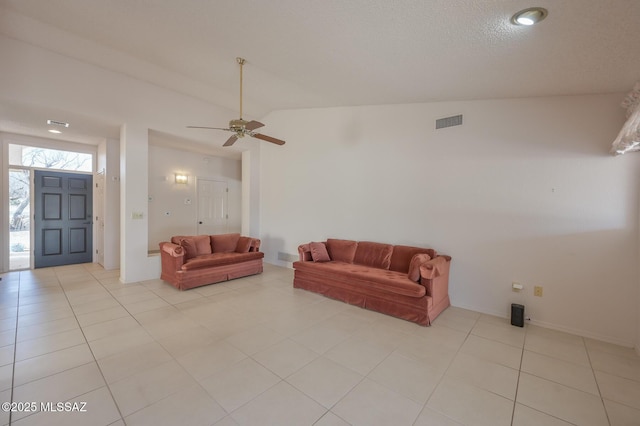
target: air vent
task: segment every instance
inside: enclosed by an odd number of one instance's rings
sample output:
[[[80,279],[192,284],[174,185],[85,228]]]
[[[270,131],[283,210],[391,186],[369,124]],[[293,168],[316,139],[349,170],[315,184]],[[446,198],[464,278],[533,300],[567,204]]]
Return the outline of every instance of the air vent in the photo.
[[[447,118],[437,119],[436,122],[436,129],[440,129],[455,126],[462,125],[462,115],[455,115],[457,116],[445,117]]]
[[[69,123],[48,119],[46,124],[59,126],[67,128],[69,127]]]
[[[299,256],[295,254],[293,254],[282,252],[278,252],[278,260],[290,262],[294,262],[299,260]]]

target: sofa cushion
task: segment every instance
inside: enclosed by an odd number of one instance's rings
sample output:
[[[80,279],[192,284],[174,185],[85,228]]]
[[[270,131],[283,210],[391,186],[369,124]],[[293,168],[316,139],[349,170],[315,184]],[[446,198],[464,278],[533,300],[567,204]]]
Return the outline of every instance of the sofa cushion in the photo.
[[[309,245],[310,250],[312,259],[315,262],[327,262],[331,260],[330,258],[325,244],[321,242],[311,242]]]
[[[180,245],[184,248],[185,252],[185,260],[193,258],[200,255],[210,254],[212,252],[210,242],[209,236],[205,235],[199,236],[185,237],[180,240]]]
[[[293,267],[297,270],[322,275],[327,285],[339,285],[340,282],[348,283],[349,286],[360,286],[363,290],[372,289],[381,293],[394,294],[418,298],[426,295],[426,288],[420,284],[409,280],[406,274],[372,267],[342,262],[331,261],[319,263],[315,262],[295,262]]]
[[[436,258],[436,250],[409,246],[397,245],[393,247],[393,252],[391,256],[391,262],[389,268],[390,270],[399,272],[408,273],[410,263],[414,255],[420,253],[427,253],[432,258]]]
[[[263,258],[264,253],[260,252],[248,252],[246,253],[214,253],[206,255],[201,255],[187,261],[181,268],[184,271],[213,267],[223,265],[233,264]]]
[[[357,241],[337,239],[327,239],[326,244],[327,249],[330,257],[333,261],[337,261],[349,263],[353,263],[354,258],[358,243]]]
[[[228,253],[235,252],[240,237],[240,233],[230,233],[232,234],[227,234],[211,235],[211,245],[214,253]]]
[[[354,258],[353,263],[366,266],[383,269],[388,269],[390,265],[391,256],[393,249],[393,245],[371,242],[358,242],[356,252]]]
[[[235,251],[237,253],[245,253],[250,251],[252,240],[252,238],[248,237],[241,236],[238,241]]]
[[[425,253],[420,253],[414,255],[410,263],[408,273],[408,278],[413,281],[418,282],[420,281],[420,266],[431,259],[431,256]]]

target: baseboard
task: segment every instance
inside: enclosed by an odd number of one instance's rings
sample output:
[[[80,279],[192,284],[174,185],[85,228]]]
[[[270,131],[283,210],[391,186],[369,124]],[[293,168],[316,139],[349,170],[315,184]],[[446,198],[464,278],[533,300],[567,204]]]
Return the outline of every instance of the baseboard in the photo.
[[[527,323],[549,329],[572,334],[596,340],[621,346],[631,348],[635,347],[635,351],[640,355],[640,343],[634,346],[634,342],[621,340],[622,339],[616,339],[606,335],[602,335],[584,330],[572,328],[537,320],[528,320],[524,323]],[[453,304],[452,302],[452,306],[453,306],[503,318],[510,318],[503,312],[495,312],[489,311],[476,307]],[[525,309],[525,318],[527,318],[526,311]]]
[[[276,266],[284,267],[289,269],[293,268],[292,264],[294,263],[280,260],[268,259],[263,259],[264,263],[267,263]]]

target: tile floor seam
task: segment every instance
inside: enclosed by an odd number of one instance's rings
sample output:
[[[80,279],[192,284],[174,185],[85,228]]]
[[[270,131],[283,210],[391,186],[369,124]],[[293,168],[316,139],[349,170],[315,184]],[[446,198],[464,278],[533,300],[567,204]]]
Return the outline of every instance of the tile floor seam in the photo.
[[[97,367],[108,391],[117,410],[121,420],[124,422],[124,417],[119,406],[116,401],[108,382],[91,346],[85,334],[85,332],[78,320],[77,315],[75,310],[71,304],[68,297],[67,290],[63,288],[58,276],[59,283],[63,289],[64,294],[67,301],[71,307],[76,321],[77,322],[86,344]],[[98,280],[95,277],[89,270],[85,271],[94,278],[102,287],[106,289],[102,283]]]
[[[428,396],[420,412],[414,421],[414,425],[417,420],[422,412],[427,406],[429,402],[433,396],[436,390],[440,385],[444,379],[447,372],[453,363],[455,359],[464,345],[467,340],[472,334],[471,332],[480,320],[481,316],[477,317],[473,325],[466,334],[465,338],[458,347],[456,351],[453,355],[450,360],[433,389]],[[455,422],[459,423],[457,420],[453,419],[445,413],[443,413],[435,409],[429,408],[434,411],[450,419]],[[455,331],[460,331],[449,327],[443,326]]]
[[[115,398],[111,389],[111,385],[117,383],[121,380],[124,380],[125,378],[109,383],[103,373],[102,368],[95,355],[90,347],[92,354],[105,383],[108,390],[121,417],[122,421],[126,424],[125,417],[121,411],[120,407]],[[118,303],[138,324],[153,340],[155,343],[158,340],[150,334],[147,330],[134,315],[130,313],[127,309],[119,300],[112,296]],[[190,377],[201,387],[200,383],[187,371],[184,368],[176,358],[172,354],[167,351],[167,352],[173,361]],[[130,416],[137,412],[147,408],[152,405],[157,401],[149,404],[127,415]],[[180,389],[179,389],[162,399],[161,400],[176,394]],[[166,349],[158,342],[158,343],[166,352]],[[98,281],[104,288],[104,285],[98,280]],[[95,341],[101,340],[100,338]]]
[[[232,416],[232,414],[252,402],[271,389],[281,383],[284,382],[293,387],[294,386],[287,382],[283,379],[280,379],[279,381],[266,389],[260,392],[252,398],[242,404],[229,412],[221,405],[205,388],[205,391],[215,402],[221,406],[223,410],[227,413],[227,416]],[[316,401],[312,399],[315,402],[322,406]],[[310,397],[306,393],[305,396]],[[298,389],[294,387],[296,390]]]
[[[522,366],[524,357],[526,338],[528,331],[528,326],[524,331],[524,337],[522,346],[521,351],[520,362],[518,370],[517,378],[516,383],[516,388],[514,396],[512,413],[511,420],[511,424],[512,426],[515,418],[515,409],[516,411],[518,392],[520,383],[520,379],[522,371]]]
[[[18,289],[16,301],[16,322],[14,336],[14,344],[13,359],[11,384],[10,397],[10,403],[13,403],[15,383],[15,371],[16,361],[18,330],[20,307],[20,300],[21,280],[21,276],[22,275],[18,274]],[[9,426],[12,422],[12,411],[9,411]],[[3,405],[6,401],[2,401]]]
[[[368,377],[364,375],[355,385],[350,388],[346,394],[345,394],[329,408],[325,407],[322,403],[318,401],[301,389],[300,389],[294,384],[289,382],[285,379],[283,379],[286,383],[293,387],[311,399],[323,407],[328,409],[326,411],[331,411],[337,404],[345,398],[358,386]],[[327,358],[326,359],[332,362],[336,362]],[[341,366],[348,369],[349,368],[343,366],[339,364]],[[321,358],[324,355],[320,355]],[[293,374],[289,376],[290,378]],[[400,395],[397,391],[396,393]],[[370,380],[374,381],[371,378]],[[349,370],[354,371],[350,369],[349,369]]]
[[[611,421],[608,410],[603,397],[597,378],[593,364],[591,360],[591,356],[584,337],[581,338],[586,354],[587,358],[589,362],[589,366],[598,390],[598,395],[602,404],[608,423],[611,425]]]

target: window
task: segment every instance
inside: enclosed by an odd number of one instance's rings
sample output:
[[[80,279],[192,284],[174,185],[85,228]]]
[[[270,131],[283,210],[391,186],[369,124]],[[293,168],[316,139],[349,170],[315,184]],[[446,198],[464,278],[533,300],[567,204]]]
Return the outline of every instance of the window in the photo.
[[[92,154],[28,146],[9,144],[9,164],[15,166],[52,169],[74,171],[89,172],[93,171]]]

